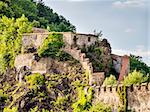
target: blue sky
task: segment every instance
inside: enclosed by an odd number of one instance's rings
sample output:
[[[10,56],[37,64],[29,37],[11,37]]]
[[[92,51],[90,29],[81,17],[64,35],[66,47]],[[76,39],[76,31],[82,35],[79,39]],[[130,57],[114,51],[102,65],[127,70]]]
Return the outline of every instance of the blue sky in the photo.
[[[111,44],[113,53],[115,53],[121,55],[128,54],[132,53],[133,54],[142,56],[144,61],[148,64],[150,65],[150,36],[148,32],[150,32],[150,1],[148,0],[43,0],[47,6],[51,7],[51,8],[59,14],[63,15],[66,19],[70,20],[71,23],[76,26],[77,32],[86,33],[93,33],[93,32],[95,28],[98,33],[101,29],[103,33],[103,37],[108,39]]]

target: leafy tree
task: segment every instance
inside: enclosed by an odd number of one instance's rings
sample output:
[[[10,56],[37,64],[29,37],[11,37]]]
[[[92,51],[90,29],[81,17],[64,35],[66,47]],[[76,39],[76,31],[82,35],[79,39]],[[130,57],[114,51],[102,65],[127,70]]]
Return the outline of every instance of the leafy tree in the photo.
[[[11,8],[14,13],[14,17],[17,18],[21,17],[23,13],[29,20],[30,21],[32,21],[36,19],[37,13],[38,12],[36,4],[30,0],[11,0],[11,5],[10,3]]]
[[[61,50],[60,52],[60,48],[64,45],[63,38],[62,34],[52,33],[54,34],[50,34],[44,41],[43,44],[40,48],[39,50],[38,48],[38,52],[39,56],[44,57],[53,57],[51,58],[59,57]]]
[[[103,84],[106,86],[109,85],[113,85],[117,84],[117,81],[115,76],[113,75],[108,76],[110,77],[106,77],[106,79],[105,79]]]
[[[85,92],[83,88],[84,87],[79,87],[77,88],[78,94],[78,98],[77,102],[76,102],[72,105],[73,109],[73,112],[85,112],[89,110],[92,106],[93,91],[94,90],[90,87],[88,88],[87,95]]]
[[[131,74],[130,72],[126,78],[125,76],[124,83],[126,85],[138,84],[143,83],[148,81],[148,76],[146,76],[139,71],[134,70]]]
[[[16,18],[20,18],[22,15],[23,14],[28,18],[30,22],[37,21],[39,22],[37,26],[36,24],[36,27],[47,28],[49,25],[50,27],[50,31],[55,31],[64,32],[68,31],[75,32],[75,26],[74,26],[67,20],[62,16],[59,15],[53,11],[54,10],[45,5],[43,1],[40,1],[36,2],[33,0],[3,0],[1,1],[0,2],[0,17],[4,16],[4,15],[11,18],[14,17],[16,20]]]
[[[3,16],[0,20],[0,71],[1,73],[5,72],[5,70],[9,67],[13,67],[14,65],[14,60],[16,55],[20,53],[21,47],[22,34],[27,32],[31,32],[32,27],[30,23],[29,23],[27,18],[23,15],[22,17],[15,20],[14,18],[8,18],[5,16]]]
[[[149,67],[142,61],[142,57],[137,56],[133,55],[130,55],[130,70],[133,71],[136,69],[138,71],[143,72],[141,73],[146,74],[150,73],[150,67]]]

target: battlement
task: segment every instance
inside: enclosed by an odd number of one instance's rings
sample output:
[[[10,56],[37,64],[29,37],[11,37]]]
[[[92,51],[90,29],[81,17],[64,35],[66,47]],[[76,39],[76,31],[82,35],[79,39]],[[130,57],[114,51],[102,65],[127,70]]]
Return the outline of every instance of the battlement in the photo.
[[[138,84],[129,86],[125,86],[125,89],[126,88],[128,92],[132,92],[137,91],[135,92],[140,91],[150,91],[150,83],[141,83],[143,84]],[[100,94],[102,91],[102,93],[106,92],[108,93],[111,92],[109,93],[116,92],[117,92],[118,87],[122,89],[124,88],[124,86],[122,85],[117,85],[119,86],[116,85],[114,86],[103,86],[99,87],[101,86],[96,86],[95,88],[98,93]]]
[[[150,83],[144,83],[137,85],[125,86],[126,90],[126,99],[128,107],[127,108],[133,111],[138,112],[148,112],[150,108]],[[98,86],[94,87],[95,91],[95,100],[97,101],[101,101],[112,106],[114,107],[112,108],[117,108],[120,101],[120,99],[117,91],[118,87],[123,91],[124,86],[123,85],[120,85],[116,86],[101,86],[103,87]]]

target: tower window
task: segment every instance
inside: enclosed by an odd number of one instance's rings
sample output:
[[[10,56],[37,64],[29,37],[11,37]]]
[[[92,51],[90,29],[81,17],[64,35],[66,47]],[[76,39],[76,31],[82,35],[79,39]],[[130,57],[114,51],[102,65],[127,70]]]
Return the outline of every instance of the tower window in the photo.
[[[88,42],[90,42],[91,41],[91,37],[88,37]]]

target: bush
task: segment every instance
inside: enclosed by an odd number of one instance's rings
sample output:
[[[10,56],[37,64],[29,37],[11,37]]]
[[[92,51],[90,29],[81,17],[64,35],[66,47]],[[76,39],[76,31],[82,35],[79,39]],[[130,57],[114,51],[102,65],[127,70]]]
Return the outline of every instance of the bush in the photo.
[[[111,107],[101,102],[98,103],[94,105],[90,108],[89,112],[112,112]]]
[[[80,112],[87,111],[91,108],[92,104],[93,93],[93,89],[91,87],[87,89],[89,90],[87,92],[89,93],[86,94],[83,88],[84,87],[80,87],[76,90],[78,90],[78,98],[77,102],[76,102],[72,105],[73,111],[74,112]]]
[[[17,107],[12,107],[11,109],[9,108],[4,108],[4,112],[18,112],[18,111]]]
[[[38,55],[42,57],[50,57],[54,58],[59,57],[59,54],[61,54],[60,51],[61,53],[60,49],[64,44],[63,39],[63,35],[62,34],[54,33],[52,34],[51,34],[46,38],[45,39],[42,45],[38,50]]]
[[[112,85],[110,86],[117,84],[117,81],[115,76],[111,75],[109,76],[111,77],[106,77],[106,79],[104,81],[103,85],[107,86],[108,85]]]
[[[44,76],[38,73],[33,74],[28,76],[25,76],[25,78],[28,84],[29,83],[30,84],[30,88],[37,88],[37,87],[45,84],[45,80]]]
[[[143,83],[148,81],[148,76],[147,76],[143,74],[139,71],[134,70],[131,74],[130,72],[129,74],[126,78],[125,76],[124,83],[126,85],[138,84]]]

